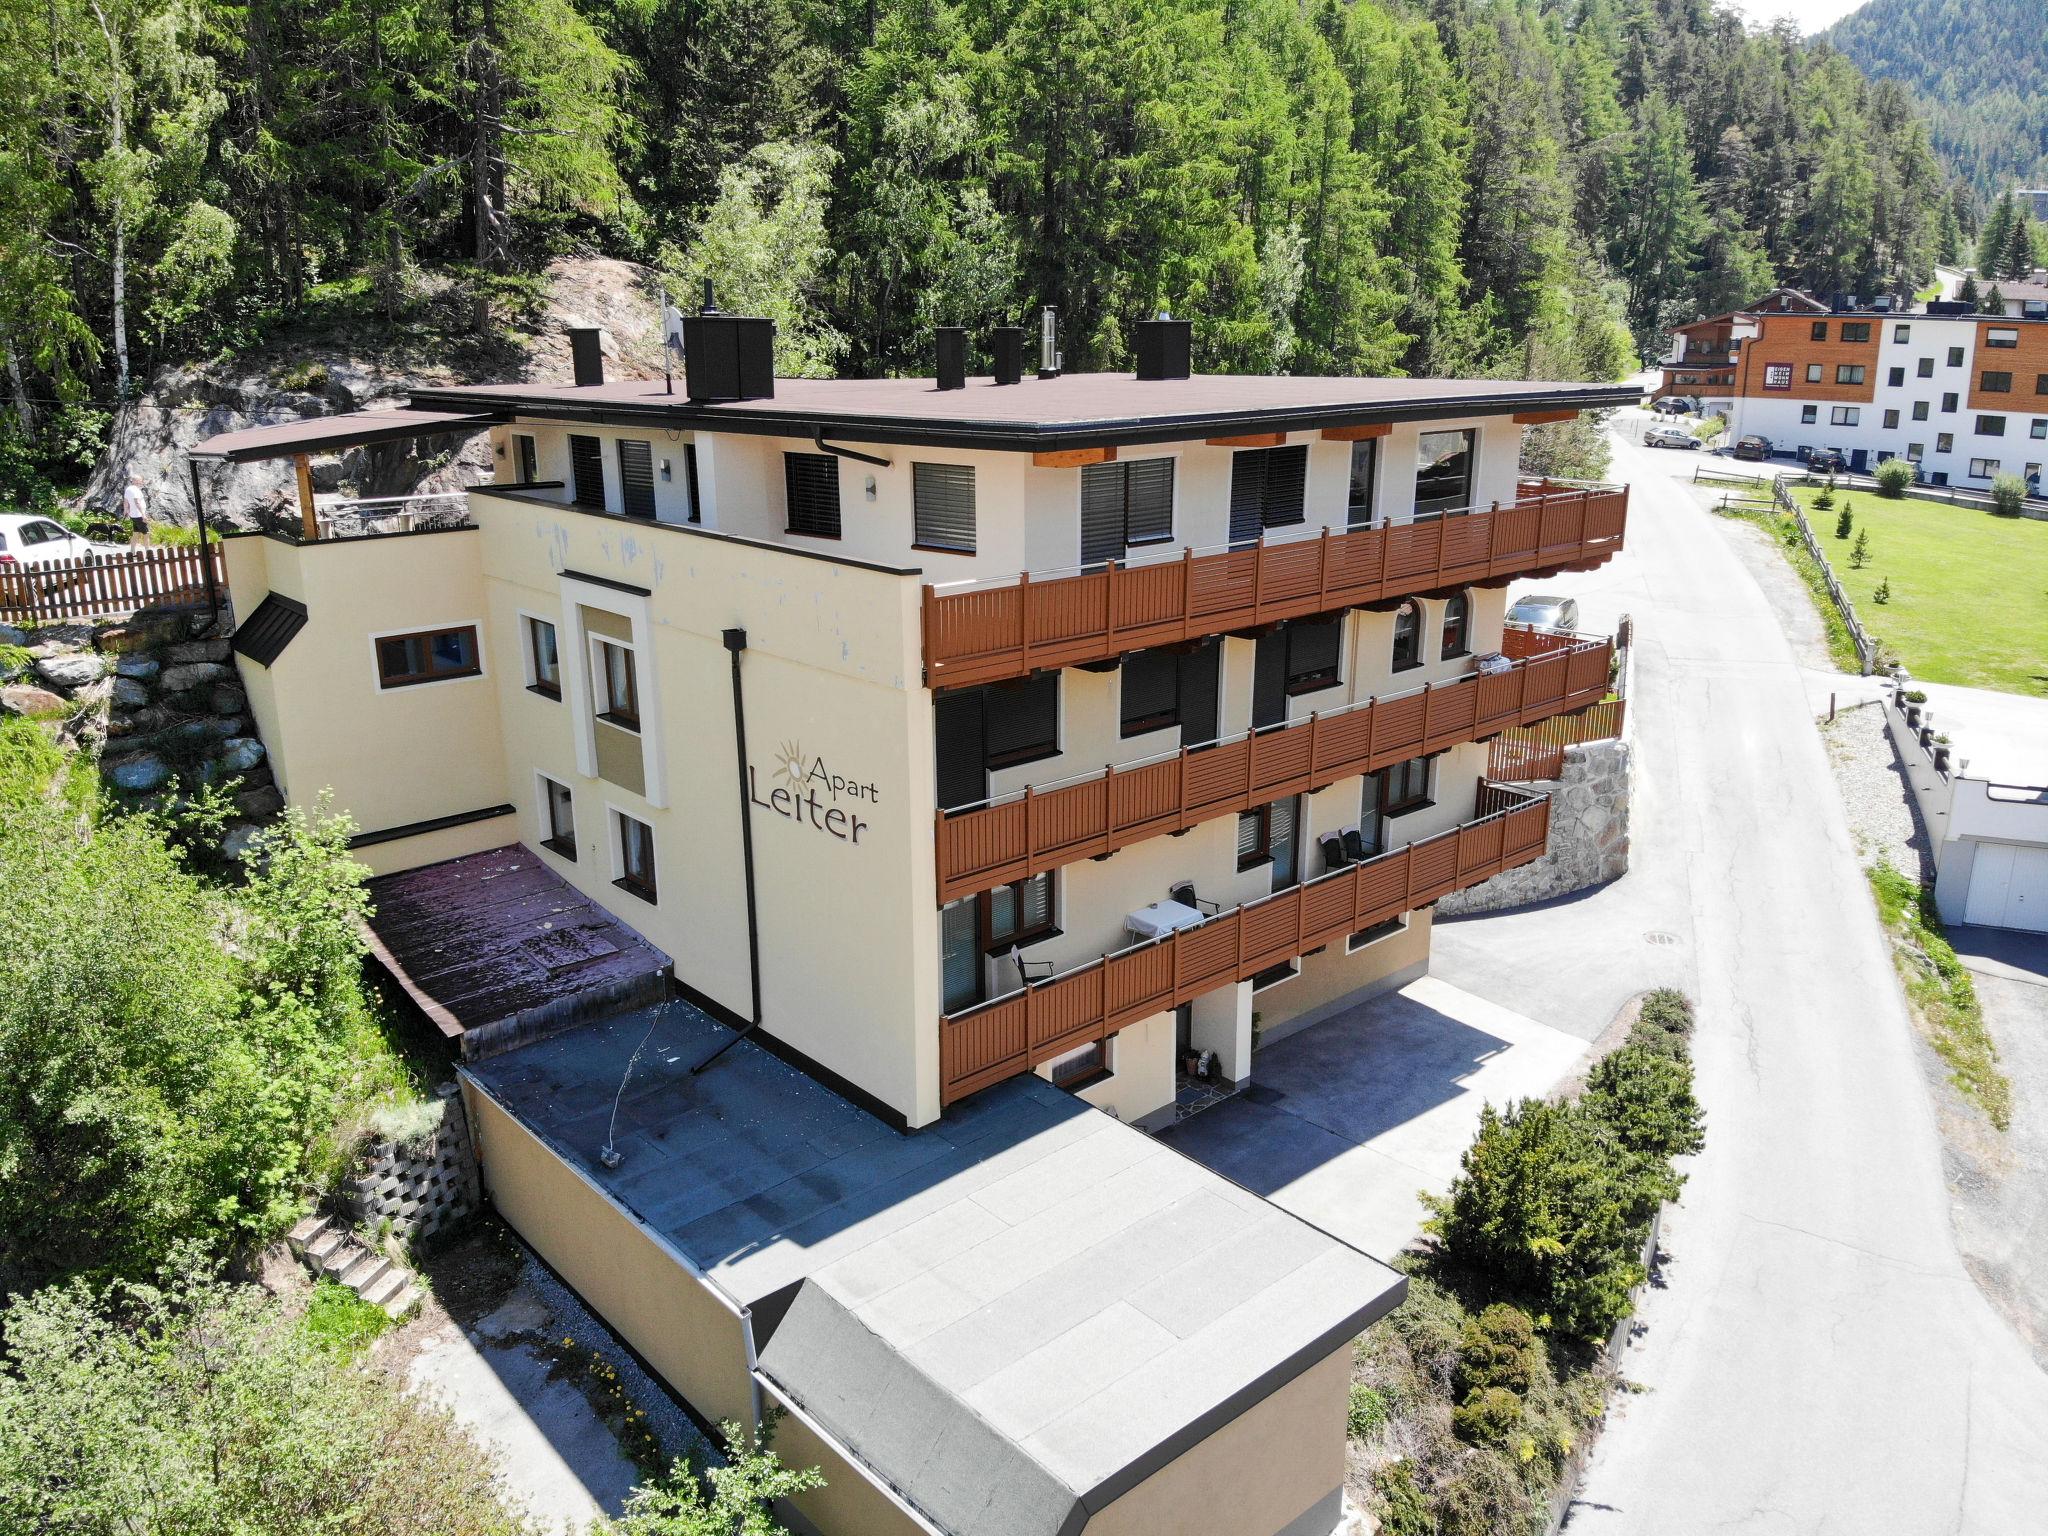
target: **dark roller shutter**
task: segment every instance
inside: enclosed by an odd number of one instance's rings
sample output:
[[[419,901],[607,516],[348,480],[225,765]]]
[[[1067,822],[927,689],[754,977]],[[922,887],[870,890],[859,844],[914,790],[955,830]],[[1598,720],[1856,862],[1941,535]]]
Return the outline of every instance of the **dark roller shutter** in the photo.
[[[1305,521],[1305,495],[1307,446],[1303,444],[1263,450],[1269,455],[1262,520],[1267,529],[1300,524]]]
[[[1173,530],[1174,461],[1168,457],[1135,461],[1127,465],[1125,533],[1126,543],[1134,545],[1171,540]]]
[[[1129,654],[1123,660],[1120,672],[1120,709],[1122,733],[1127,736],[1171,726],[1179,720],[1179,658],[1165,651],[1143,651]]]
[[[1058,698],[1058,673],[1045,672],[1023,680],[989,685],[985,691],[986,763],[993,767],[1049,755],[1057,750]]]
[[[1288,625],[1285,632],[1289,642],[1288,684],[1292,686],[1334,681],[1338,673],[1342,630],[1340,620],[1311,621],[1301,620]]]
[[[934,700],[935,719],[937,796],[942,809],[971,804],[987,797],[982,691],[974,689],[956,693],[940,693]]]
[[[1081,535],[1081,563],[1091,565],[1121,558],[1125,548],[1125,490],[1127,466],[1119,464],[1086,466],[1082,472]]]
[[[1233,455],[1230,506],[1229,536],[1233,545],[1255,543],[1262,531],[1268,464],[1268,450],[1239,450]]]
[[[568,439],[571,459],[574,505],[600,511],[605,509],[601,440],[590,436],[570,435]]]
[[[650,442],[639,440],[619,440],[617,446],[622,492],[622,510],[629,516],[651,519],[656,516],[656,506],[651,448]]]
[[[1194,746],[1216,739],[1219,726],[1219,673],[1220,643],[1212,639],[1191,652],[1180,657],[1179,701],[1183,744]]]
[[[692,442],[684,445],[684,456],[689,507],[687,520],[691,523],[701,524],[703,520],[696,444]]]
[[[1282,628],[1260,636],[1255,645],[1252,724],[1255,729],[1279,723],[1286,717],[1287,633]]]
[[[915,462],[913,468],[914,534],[916,544],[927,548],[972,553],[976,546],[975,475],[973,466]]]
[[[830,455],[795,453],[786,453],[784,457],[788,532],[833,539],[841,537],[841,523],[837,459]]]

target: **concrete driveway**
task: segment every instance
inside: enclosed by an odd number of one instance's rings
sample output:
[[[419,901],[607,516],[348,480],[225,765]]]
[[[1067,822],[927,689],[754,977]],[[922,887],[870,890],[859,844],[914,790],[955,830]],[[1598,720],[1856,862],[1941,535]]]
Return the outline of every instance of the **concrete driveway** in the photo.
[[[2048,1500],[2048,1378],[1973,1282],[1956,1251],[1931,1104],[1913,1054],[1914,1041],[1793,655],[1727,534],[1651,453],[1617,444],[1614,474],[1634,482],[1628,554],[1585,580],[1586,627],[1600,623],[1594,601],[1639,620],[1635,718],[1642,771],[1634,804],[1634,871],[1581,901],[1441,926],[1434,969],[1446,981],[1538,1021],[1597,1029],[1599,1009],[1647,981],[1687,985],[1701,1006],[1696,1058],[1709,1142],[1664,1230],[1667,1285],[1649,1293],[1625,1371],[1647,1390],[1624,1398],[1590,1459],[1570,1528],[1676,1536],[1694,1532],[2011,1532],[2039,1530]]]
[[[1376,1258],[1390,1259],[1419,1235],[1424,1213],[1419,1190],[1445,1191],[1476,1129],[1481,1107],[1544,1094],[1579,1064],[1587,1042],[1496,1006],[1431,976],[1395,993],[1371,1000],[1260,1050],[1252,1089],[1160,1133],[1172,1147]]]

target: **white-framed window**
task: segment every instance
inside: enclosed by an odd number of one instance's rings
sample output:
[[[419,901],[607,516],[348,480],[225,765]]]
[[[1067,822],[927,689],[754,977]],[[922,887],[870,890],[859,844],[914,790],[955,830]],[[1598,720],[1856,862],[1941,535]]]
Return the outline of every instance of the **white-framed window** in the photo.
[[[542,846],[560,857],[573,861],[577,858],[574,813],[574,797],[570,786],[544,774],[536,773],[537,802]]]
[[[1990,458],[1972,458],[1969,465],[1968,476],[1972,478],[1995,478],[1999,472],[2001,460]]]
[[[1410,914],[1402,913],[1393,918],[1349,935],[1346,944],[1346,954],[1355,953],[1407,930]]]
[[[530,613],[522,613],[523,647],[527,689],[557,701],[563,696],[557,625],[552,621]]]
[[[613,885],[653,904],[658,898],[658,887],[654,830],[649,824],[613,806],[610,811],[612,837]]]
[[[975,468],[970,465],[914,461],[912,465],[913,487],[913,544],[917,549],[941,552],[974,554],[976,547],[976,521]]]
[[[636,652],[631,644],[606,636],[592,635],[592,678],[597,718],[637,733],[642,726]]]

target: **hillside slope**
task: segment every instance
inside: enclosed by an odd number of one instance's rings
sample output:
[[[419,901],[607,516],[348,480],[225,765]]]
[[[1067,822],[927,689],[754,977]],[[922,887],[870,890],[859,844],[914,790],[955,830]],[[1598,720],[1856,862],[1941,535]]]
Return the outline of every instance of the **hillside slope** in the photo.
[[[1871,0],[1824,35],[1869,76],[1895,79],[1909,86],[1927,105],[1936,149],[1952,168],[1989,196],[2015,185],[2048,186],[2048,20],[2042,0]]]
[[[471,323],[471,307],[451,288],[427,283],[428,296],[405,322],[390,326],[355,314],[301,326],[254,351],[225,360],[165,369],[117,421],[85,491],[82,504],[92,512],[112,507],[131,473],[141,478],[157,518],[188,524],[193,520],[187,454],[198,440],[239,427],[402,404],[411,386],[513,380],[567,384],[573,378],[567,329],[594,325],[607,331],[607,368],[612,377],[649,378],[661,376],[660,299],[650,272],[631,263],[603,258],[562,258],[549,265],[529,307],[479,335]],[[479,434],[424,463],[405,456],[405,446],[353,450],[339,460],[315,463],[315,489],[374,497],[455,489],[488,477],[486,438]],[[234,466],[201,463],[209,516],[229,526],[249,527],[294,496],[291,463],[282,460]]]

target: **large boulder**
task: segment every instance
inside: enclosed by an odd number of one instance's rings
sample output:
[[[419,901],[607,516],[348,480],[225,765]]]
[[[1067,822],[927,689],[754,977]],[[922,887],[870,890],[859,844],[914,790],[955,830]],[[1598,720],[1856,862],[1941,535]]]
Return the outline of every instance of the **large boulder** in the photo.
[[[202,661],[166,667],[160,675],[160,686],[164,691],[179,693],[228,681],[233,677],[232,668],[218,662]]]
[[[222,840],[221,851],[226,858],[239,862],[248,859],[254,841],[262,829],[256,826],[244,824],[230,828]]]
[[[118,788],[133,793],[147,792],[161,787],[171,776],[170,768],[161,756],[154,753],[143,753],[117,759],[105,764],[103,770],[108,780]]]
[[[229,641],[222,639],[199,639],[174,644],[168,647],[165,658],[172,665],[208,662],[226,662],[230,654]]]
[[[25,646],[28,642],[28,633],[20,628],[0,622],[0,646]]]
[[[144,682],[131,677],[117,675],[112,681],[111,702],[116,709],[137,710],[149,705],[150,690]]]
[[[161,663],[151,655],[122,655],[115,663],[115,673],[119,677],[145,682],[154,681],[161,669]]]
[[[68,709],[68,702],[60,695],[45,689],[28,684],[12,684],[0,688],[0,713],[39,718],[62,714]]]
[[[230,772],[239,773],[255,768],[264,758],[265,750],[260,740],[253,737],[235,737],[224,741],[216,759],[221,768]]]
[[[234,799],[237,814],[251,821],[260,821],[279,814],[283,808],[283,797],[274,785],[265,785],[238,793]]]
[[[68,693],[94,683],[105,674],[108,665],[102,657],[88,652],[47,655],[36,660],[35,671],[48,686]]]

